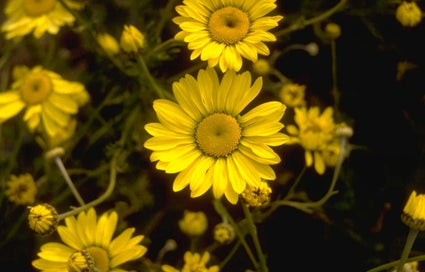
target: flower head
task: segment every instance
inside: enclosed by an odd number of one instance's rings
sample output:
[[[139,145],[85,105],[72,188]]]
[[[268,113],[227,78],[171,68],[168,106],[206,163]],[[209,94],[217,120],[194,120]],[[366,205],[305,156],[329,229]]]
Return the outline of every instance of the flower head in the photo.
[[[267,182],[263,181],[262,181],[258,187],[249,186],[243,191],[242,196],[243,199],[248,206],[257,207],[259,207],[269,202],[270,200],[270,194],[273,192]]]
[[[9,0],[7,3],[5,8],[6,20],[1,27],[1,31],[6,33],[6,39],[11,39],[23,36],[33,32],[33,34],[36,38],[40,38],[45,32],[52,34],[57,34],[61,26],[66,25],[71,25],[75,20],[74,16],[57,0]],[[63,0],[71,9],[78,9],[82,8],[82,4],[71,0]]]
[[[65,218],[65,226],[59,226],[57,230],[63,243],[52,242],[41,245],[41,251],[37,254],[40,258],[33,261],[32,265],[36,268],[43,271],[55,271],[59,272],[76,271],[81,271],[74,269],[88,267],[93,263],[97,271],[121,272],[126,271],[118,267],[126,262],[137,259],[143,256],[147,250],[145,247],[139,244],[144,237],[141,235],[131,237],[135,230],[134,228],[128,228],[112,240],[118,218],[116,211],[103,213],[98,219],[94,209],[92,208],[85,212],[81,212],[76,219],[74,216]]]
[[[250,60],[253,62],[257,61],[258,54],[265,55],[269,55],[270,51],[264,42],[276,41],[276,37],[267,31],[277,26],[279,21],[284,17],[280,16],[264,16],[276,8],[275,0],[252,0],[234,1],[230,0],[216,1],[208,1],[184,0],[182,5],[176,6],[176,10],[179,15],[172,20],[183,30],[176,34],[175,39],[182,40],[188,43],[188,48],[193,51],[190,58],[192,60],[200,56],[201,60],[207,60],[210,67],[218,65],[223,72],[229,69],[240,70],[242,66],[242,57]]]
[[[206,231],[208,224],[207,218],[204,212],[194,212],[185,210],[183,218],[178,222],[181,231],[186,234],[190,236],[198,236],[202,234]]]
[[[214,240],[221,244],[228,244],[232,242],[235,238],[235,232],[233,228],[230,224],[226,222],[224,222],[217,224],[214,228]]]
[[[411,1],[404,1],[397,7],[395,16],[397,20],[404,26],[409,27],[413,27],[417,25],[421,22],[422,18],[422,12],[416,3],[417,2]]]
[[[305,97],[305,91],[306,87],[307,86],[294,83],[286,83],[288,84],[284,84],[280,91],[279,95],[283,103],[289,107],[298,107],[303,106],[306,104]]]
[[[28,219],[29,227],[37,233],[41,235],[49,235],[55,231],[57,227],[59,221],[57,212],[55,208],[47,203],[43,203],[29,208],[29,212]]]
[[[5,191],[5,194],[11,202],[13,202],[19,205],[25,205],[34,203],[37,192],[37,187],[35,183],[31,174],[24,174],[17,176],[11,175],[10,179],[7,183],[7,187]]]
[[[120,51],[120,47],[117,40],[114,37],[107,33],[102,33],[97,35],[97,40],[100,45],[107,55],[114,55],[119,53]]]
[[[305,151],[306,166],[312,166],[314,160],[314,168],[318,174],[323,174],[325,171],[325,163],[321,152],[330,144],[334,138],[335,126],[333,118],[333,110],[331,107],[327,107],[321,115],[318,107],[312,107],[307,110],[304,106],[299,108],[295,108],[295,116],[294,118],[298,128],[292,125],[288,125],[287,129],[288,133],[294,135],[291,139],[291,143],[296,143],[301,145]]]
[[[333,40],[339,38],[341,34],[341,28],[338,24],[331,22],[325,26],[325,32],[328,37]]]
[[[84,87],[81,83],[66,81],[59,75],[51,71],[43,69],[41,66],[37,66],[30,70],[26,67],[15,67],[14,71],[14,81],[10,90],[0,94],[0,123],[5,121],[14,116],[26,108],[23,118],[32,132],[41,127],[47,133],[48,137],[54,137],[62,129],[67,129],[70,123],[71,115],[78,113],[78,108],[88,101],[88,94]]]
[[[145,38],[143,34],[135,27],[131,25],[124,25],[124,29],[121,36],[120,41],[120,45],[124,52],[128,53],[132,52],[136,52],[144,48],[145,46]]]
[[[416,230],[425,231],[425,194],[417,194],[416,191],[413,191],[410,196],[403,210],[401,218],[404,223],[411,228]]]
[[[258,59],[257,61],[253,63],[253,71],[258,74],[263,76],[268,74],[270,73],[272,68],[270,62],[265,59]]]
[[[262,104],[241,116],[241,111],[255,98],[262,88],[262,78],[257,79],[251,87],[251,75],[248,71],[240,75],[231,70],[227,71],[220,83],[215,69],[209,68],[205,70],[200,70],[196,79],[188,75],[173,84],[173,90],[177,103],[168,100],[160,99],[154,101],[154,108],[160,122],[147,124],[145,128],[153,137],[147,140],[143,146],[154,151],[150,157],[151,161],[158,161],[156,167],[168,173],[179,173],[174,181],[173,190],[178,192],[189,185],[192,197],[197,197],[205,193],[212,187],[215,198],[219,198],[224,194],[231,203],[236,203],[239,195],[246,188],[246,184],[253,186],[258,186],[262,179],[273,180],[277,177],[270,165],[280,163],[280,157],[269,147],[281,145],[289,139],[285,134],[279,132],[284,126],[280,121],[286,108],[281,102],[270,102]]]
[[[210,258],[210,256],[209,252],[204,252],[202,256],[198,253],[192,253],[188,251],[184,254],[184,259],[185,263],[182,269],[180,270],[168,265],[165,265],[161,266],[161,267],[164,272],[218,272],[219,270],[219,266],[215,265],[208,268],[206,266]]]

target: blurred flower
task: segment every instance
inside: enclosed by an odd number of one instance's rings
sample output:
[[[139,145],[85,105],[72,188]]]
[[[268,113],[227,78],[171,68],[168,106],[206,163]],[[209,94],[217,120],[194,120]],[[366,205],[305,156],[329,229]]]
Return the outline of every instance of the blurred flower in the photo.
[[[288,125],[287,128],[288,133],[296,137],[291,137],[290,143],[295,144],[299,144],[305,149],[305,160],[308,167],[312,166],[314,160],[314,168],[318,174],[323,174],[325,171],[325,164],[323,156],[321,152],[330,144],[334,137],[335,126],[333,118],[333,110],[331,107],[327,107],[321,115],[318,107],[312,107],[307,110],[305,107],[295,108],[295,121],[299,128],[293,125]]]
[[[263,76],[269,74],[271,70],[271,66],[269,62],[265,59],[258,59],[257,61],[253,63],[253,71],[258,74]]]
[[[192,60],[200,56],[201,60],[207,60],[210,67],[218,65],[223,72],[229,69],[240,70],[242,66],[242,57],[251,60],[253,63],[257,61],[258,54],[265,55],[269,55],[270,52],[268,48],[263,42],[276,41],[276,37],[268,31],[278,25],[283,16],[264,16],[276,8],[275,0],[246,0],[237,2],[230,0],[224,0],[219,2],[207,1],[200,4],[195,0],[185,0],[183,5],[176,6],[176,10],[179,15],[172,20],[183,30],[175,34],[175,39],[182,40],[188,43],[188,48],[193,51],[190,58]]]
[[[185,210],[183,218],[178,222],[181,231],[189,236],[197,236],[201,235],[206,231],[208,224],[207,218],[205,214],[202,211],[198,212],[193,212]]]
[[[333,141],[327,145],[326,146],[322,151],[322,155],[325,165],[326,166],[331,167],[335,167],[337,164],[339,156],[340,150],[340,142],[338,141]]]
[[[315,56],[319,53],[319,47],[317,43],[313,42],[306,44],[304,49],[310,54],[308,55]]]
[[[404,223],[411,228],[416,230],[425,231],[425,194],[417,194],[415,190],[413,190],[403,210],[401,218]]]
[[[281,99],[281,100],[286,106],[291,107],[298,107],[306,105],[305,96],[306,85],[301,85],[294,83],[288,83],[283,85],[280,91],[279,95]]]
[[[209,252],[205,252],[202,256],[198,253],[192,253],[188,250],[184,255],[184,259],[185,263],[182,269],[180,270],[168,265],[162,265],[161,267],[164,272],[218,272],[219,270],[219,266],[215,265],[208,268],[206,266],[210,258],[210,256]]]
[[[120,47],[117,40],[114,37],[107,33],[100,33],[102,34],[98,34],[97,37],[98,42],[107,55],[114,55],[119,53],[120,51]]]
[[[59,220],[58,218],[58,214],[55,208],[47,203],[43,203],[29,208],[29,212],[28,219],[29,227],[37,233],[41,235],[49,235],[55,231],[56,231]]]
[[[397,7],[395,16],[397,20],[404,26],[409,27],[413,27],[417,25],[421,22],[422,18],[422,11],[414,1],[404,1]]]
[[[77,121],[75,118],[71,118],[68,127],[60,127],[56,135],[52,137],[47,136],[49,135],[44,134],[41,136],[36,138],[37,143],[45,150],[50,150],[57,147],[66,147],[69,139],[74,135],[77,123]]]
[[[173,185],[173,191],[179,191],[190,185],[191,197],[197,197],[203,194],[212,187],[215,198],[219,198],[224,194],[229,201],[234,204],[238,201],[238,195],[243,192],[247,184],[254,186],[259,186],[261,179],[272,180],[276,178],[274,171],[269,165],[280,163],[280,157],[268,146],[276,146],[284,144],[288,139],[286,135],[279,132],[284,126],[280,121],[286,108],[282,103],[276,101],[262,104],[241,116],[241,112],[260,92],[262,85],[262,81],[259,77],[251,87],[251,75],[248,71],[240,75],[231,70],[226,73],[220,83],[215,70],[211,68],[199,71],[197,79],[188,75],[173,84],[173,90],[177,103],[163,99],[155,100],[153,105],[160,122],[147,124],[145,128],[153,137],[147,140],[143,146],[154,151],[150,157],[151,161],[158,161],[155,167],[168,173],[178,173]]]
[[[339,25],[335,23],[331,22],[325,26],[325,32],[329,38],[334,40],[335,39],[339,38],[341,34],[341,29]]]
[[[235,238],[235,232],[233,228],[229,223],[225,222],[221,222],[214,227],[214,240],[221,244],[228,244],[232,242]]]
[[[6,186],[5,194],[11,202],[13,202],[19,205],[25,205],[34,203],[37,192],[37,187],[35,183],[31,174],[24,174],[17,176],[11,175],[9,180]]]
[[[74,16],[57,0],[9,0],[6,5],[5,9],[6,19],[1,27],[1,31],[6,32],[6,39],[11,39],[26,35],[32,32],[35,37],[39,38],[46,32],[53,34],[57,34],[61,26],[66,25],[71,25],[75,20]],[[63,0],[71,9],[80,9],[84,6],[82,4],[71,0]]]
[[[41,251],[37,254],[40,258],[33,261],[32,265],[36,268],[43,271],[61,271],[65,272],[70,271],[78,265],[84,265],[84,263],[77,262],[83,258],[90,263],[88,256],[90,257],[98,271],[122,272],[126,271],[118,267],[126,262],[138,259],[144,255],[147,250],[146,247],[139,244],[145,236],[139,235],[131,237],[134,232],[135,228],[127,228],[116,238],[111,240],[117,224],[118,216],[116,212],[104,213],[98,219],[94,208],[90,208],[87,212],[83,211],[76,218],[72,216],[65,218],[66,226],[59,226],[57,229],[60,237],[64,243],[50,242],[41,246]]]
[[[41,123],[43,128],[49,137],[56,136],[61,129],[67,129],[70,123],[71,115],[78,113],[78,107],[87,102],[88,98],[87,92],[82,84],[77,82],[66,81],[59,75],[51,71],[43,69],[41,66],[37,66],[30,70],[26,66],[14,68],[14,80],[11,90],[0,93],[0,123],[3,122],[16,115],[25,108],[27,108],[23,117],[32,133]]]
[[[131,25],[124,25],[124,29],[122,33],[120,41],[120,45],[124,52],[128,53],[132,52],[136,52],[141,49],[145,48],[145,38],[143,34],[135,27]]]
[[[257,207],[259,207],[269,202],[270,200],[270,195],[272,191],[268,183],[264,181],[262,181],[259,185],[258,187],[248,186],[246,188],[242,193],[242,197],[245,202],[248,206]]]

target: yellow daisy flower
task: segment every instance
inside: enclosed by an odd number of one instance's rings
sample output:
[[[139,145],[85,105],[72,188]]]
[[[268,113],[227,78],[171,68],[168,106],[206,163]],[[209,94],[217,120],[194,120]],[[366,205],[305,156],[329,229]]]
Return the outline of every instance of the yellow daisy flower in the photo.
[[[251,75],[248,71],[238,75],[232,70],[227,71],[220,83],[215,69],[209,68],[199,71],[196,79],[188,75],[173,84],[173,90],[177,103],[163,99],[155,100],[153,106],[160,122],[147,124],[145,128],[153,137],[147,140],[143,146],[154,151],[151,156],[151,161],[159,161],[156,165],[157,169],[163,170],[167,173],[178,173],[173,185],[173,191],[179,191],[189,185],[191,192],[191,197],[197,197],[203,194],[212,187],[214,197],[219,198],[224,194],[231,203],[237,203],[238,195],[243,192],[247,184],[258,187],[262,179],[273,180],[277,177],[270,165],[280,163],[280,157],[269,147],[281,145],[287,141],[288,137],[284,134],[279,132],[284,126],[280,121],[286,108],[282,103],[275,101],[262,104],[241,116],[241,111],[257,96],[262,87],[262,79],[258,78],[251,87]]]
[[[322,152],[332,141],[334,137],[335,124],[333,118],[333,110],[331,107],[327,107],[321,115],[318,107],[312,107],[307,110],[304,106],[299,108],[295,108],[295,115],[294,119],[298,127],[292,125],[288,125],[287,128],[288,133],[295,136],[291,138],[290,142],[300,144],[305,150],[305,156],[306,164],[308,167],[312,166],[314,160],[314,168],[318,174],[323,174],[325,171],[325,163]]]
[[[78,113],[78,107],[88,102],[88,94],[84,87],[81,83],[66,81],[59,75],[51,71],[43,69],[41,66],[37,66],[30,70],[26,67],[16,67],[13,72],[14,76],[14,81],[10,90],[0,94],[0,123],[1,123],[16,115],[26,108],[23,118],[32,132],[42,124],[43,129],[46,131],[49,137],[55,136],[60,130],[69,126],[72,115]]]
[[[19,205],[25,205],[34,203],[37,192],[37,187],[35,183],[31,174],[23,174],[18,176],[12,175],[11,174],[10,179],[7,183],[7,187],[5,191],[5,194],[11,202],[13,202]]]
[[[66,25],[71,25],[75,20],[74,16],[66,10],[64,6],[57,0],[9,0],[7,3],[5,8],[6,20],[1,27],[1,31],[6,32],[6,39],[10,39],[23,36],[33,32],[33,34],[36,38],[40,38],[45,32],[52,34],[57,34],[61,26]],[[70,0],[63,0],[67,5],[73,9],[78,9],[82,8],[83,4]]]
[[[84,265],[79,260],[85,261],[81,257],[87,258],[87,261],[91,260],[98,271],[105,272],[125,272],[119,266],[126,262],[138,259],[144,255],[147,250],[146,247],[139,244],[145,236],[139,235],[131,237],[135,229],[133,228],[128,228],[115,238],[111,239],[114,233],[116,226],[118,217],[117,212],[103,213],[98,220],[94,207],[85,212],[81,212],[77,218],[70,216],[65,219],[66,226],[58,226],[57,231],[59,235],[64,243],[50,242],[41,246],[41,250],[38,254],[39,259],[34,260],[31,265],[42,271],[69,272],[73,267]]]
[[[201,60],[207,60],[210,67],[218,65],[223,72],[229,69],[240,70],[242,66],[242,57],[250,60],[256,62],[259,54],[264,55],[269,55],[270,51],[264,42],[276,41],[276,37],[268,31],[278,25],[283,16],[264,16],[276,8],[275,0],[252,0],[232,1],[234,0],[210,1],[184,0],[182,5],[177,6],[176,11],[180,16],[173,18],[173,22],[179,25],[182,30],[175,35],[175,39],[182,40],[188,43],[188,48],[193,51],[190,58],[192,60],[200,56]]]
[[[209,252],[205,252],[202,256],[198,253],[192,253],[188,250],[184,255],[184,259],[185,263],[182,269],[180,270],[168,265],[162,265],[161,267],[164,272],[195,272],[193,271],[200,272],[218,272],[219,270],[219,266],[217,265],[212,266],[208,268],[206,266],[210,258],[210,256]]]
[[[298,107],[303,106],[306,104],[305,97],[305,93],[306,87],[307,86],[294,83],[288,83],[283,85],[279,93],[279,95],[283,103],[289,107]]]
[[[413,1],[404,1],[397,7],[395,16],[396,18],[403,26],[408,27],[413,27],[417,25],[421,22],[422,18],[422,12],[418,5]]]
[[[190,236],[198,236],[203,234],[207,229],[208,225],[208,221],[206,216],[204,212],[200,211],[198,212],[194,212],[186,210],[185,209],[183,218],[179,220],[178,224],[181,231],[186,234]]]

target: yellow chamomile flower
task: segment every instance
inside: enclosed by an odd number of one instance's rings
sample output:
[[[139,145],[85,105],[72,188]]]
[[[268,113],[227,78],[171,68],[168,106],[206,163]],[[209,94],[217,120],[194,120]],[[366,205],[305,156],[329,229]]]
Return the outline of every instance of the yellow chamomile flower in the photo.
[[[408,226],[413,229],[423,231],[425,230],[425,194],[419,194],[414,190],[411,194],[403,210],[401,217],[402,221]]]
[[[306,87],[307,86],[294,83],[288,83],[283,85],[279,93],[280,98],[281,100],[286,106],[291,107],[298,107],[303,106],[306,104],[305,97],[305,93]]]
[[[10,201],[15,203],[19,205],[25,205],[34,203],[37,192],[37,187],[35,183],[31,174],[23,174],[18,176],[11,175],[9,180],[6,185],[5,195],[7,196]]]
[[[77,121],[75,118],[71,118],[68,127],[61,127],[58,131],[58,132],[54,137],[50,137],[47,135],[37,136],[35,140],[36,140],[39,145],[46,151],[51,150],[57,147],[59,147],[66,148],[69,141],[74,134],[76,129]]]
[[[161,267],[164,272],[217,272],[219,271],[219,267],[218,265],[210,266],[208,269],[206,265],[207,264],[210,258],[210,256],[209,252],[204,252],[202,256],[198,253],[192,253],[188,250],[184,255],[184,263],[185,261],[183,268],[180,270],[168,265],[162,265]]]
[[[118,216],[115,211],[110,212],[106,212],[98,218],[93,207],[86,211],[79,213],[78,217],[70,216],[65,218],[65,226],[58,226],[57,231],[63,243],[51,242],[45,244],[41,246],[41,250],[38,254],[39,259],[34,260],[31,265],[42,271],[68,272],[69,271],[90,271],[113,272],[124,272],[127,271],[118,267],[124,263],[137,259],[143,256],[147,250],[145,247],[139,244],[145,236],[139,235],[132,237],[135,230],[134,228],[127,228],[119,235],[116,238],[112,239],[117,224]],[[88,269],[93,265],[93,270],[83,270]]]
[[[325,163],[322,152],[331,142],[335,135],[335,126],[333,118],[333,107],[327,107],[321,115],[319,107],[312,107],[307,110],[305,107],[299,107],[295,109],[295,115],[294,120],[298,127],[292,125],[288,125],[287,128],[288,133],[292,135],[290,142],[293,144],[299,144],[305,149],[305,160],[308,167],[312,166],[314,161],[314,168],[318,174],[323,174],[325,171]]]
[[[145,48],[146,44],[144,35],[135,27],[131,25],[124,25],[124,27],[120,40],[120,45],[123,51],[127,53],[136,52],[137,52],[142,49]]]
[[[243,192],[247,184],[253,186],[259,186],[262,179],[273,180],[277,177],[270,165],[280,163],[280,156],[269,147],[281,145],[288,141],[288,136],[279,132],[284,126],[280,121],[286,108],[282,103],[276,101],[264,103],[241,115],[241,111],[257,96],[262,87],[262,79],[258,78],[251,87],[251,75],[248,71],[237,75],[233,69],[226,72],[220,83],[215,69],[209,68],[198,72],[197,80],[189,74],[173,84],[173,93],[178,103],[163,99],[155,100],[153,106],[160,122],[147,124],[145,128],[153,137],[147,140],[143,146],[154,151],[151,155],[151,161],[158,161],[155,167],[168,173],[179,173],[174,181],[173,190],[177,192],[190,185],[191,197],[197,197],[202,195],[212,187],[215,198],[219,198],[224,194],[229,201],[234,204],[238,202],[238,195]]]
[[[193,51],[190,58],[192,60],[200,56],[201,60],[205,61],[207,60],[210,67],[218,65],[223,72],[229,69],[240,70],[242,66],[242,57],[250,60],[256,62],[259,54],[264,55],[269,55],[270,51],[264,42],[276,41],[276,37],[268,31],[278,25],[283,16],[264,16],[276,8],[275,0],[247,0],[235,1],[231,0],[211,1],[184,0],[182,5],[176,6],[176,11],[180,16],[173,18],[173,22],[179,25],[182,30],[175,35],[175,39],[184,41],[188,43],[188,48]]]
[[[221,222],[214,227],[214,240],[221,244],[230,244],[235,238],[235,232],[233,228],[229,223],[225,222]]]
[[[43,235],[49,235],[55,231],[56,231],[59,220],[57,211],[54,207],[46,203],[42,203],[32,207],[28,207],[29,211],[28,219],[29,227],[38,234]]]
[[[270,195],[272,191],[268,183],[264,181],[262,181],[258,187],[249,186],[243,191],[242,196],[243,199],[248,206],[257,207],[259,207],[269,202],[270,200]]]
[[[119,53],[120,51],[120,47],[117,40],[114,37],[107,33],[102,33],[97,35],[97,40],[100,45],[107,55],[115,55]]]
[[[83,85],[78,82],[67,81],[57,74],[51,71],[43,69],[40,65],[30,69],[26,67],[15,67],[13,72],[14,76],[14,81],[10,90],[0,94],[0,123],[1,123],[16,115],[25,108],[23,119],[33,133],[40,125],[50,138],[56,136],[61,129],[68,129],[72,115],[78,113],[78,107],[84,105],[88,100],[88,94]]]
[[[258,59],[257,61],[253,63],[252,68],[253,66],[253,71],[259,75],[264,76],[270,73],[272,68],[269,62],[265,59]]]
[[[208,226],[208,221],[206,215],[202,211],[196,212],[189,211],[185,210],[184,213],[183,217],[178,223],[181,231],[189,236],[198,236],[203,234],[206,230]]]
[[[6,20],[4,22],[1,27],[1,31],[6,33],[6,39],[11,39],[20,37],[33,32],[34,37],[39,38],[46,32],[53,34],[57,34],[60,28],[65,25],[71,25],[75,20],[74,16],[57,0],[8,0],[5,9]],[[78,2],[70,0],[64,0],[67,6],[73,9],[80,9],[84,6]]]
[[[417,25],[421,22],[422,18],[422,11],[414,1],[404,1],[397,7],[396,11],[396,15],[395,13],[396,18],[403,26],[408,27],[413,27]]]

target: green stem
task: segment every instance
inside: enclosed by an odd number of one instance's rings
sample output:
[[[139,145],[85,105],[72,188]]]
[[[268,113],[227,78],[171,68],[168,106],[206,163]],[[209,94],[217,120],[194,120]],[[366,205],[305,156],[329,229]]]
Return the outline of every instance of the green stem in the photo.
[[[70,177],[60,157],[58,156],[57,155],[54,159],[54,160],[60,171],[66,182],[72,193],[78,202],[80,206],[84,206],[86,204],[85,203],[75,186]]]
[[[307,167],[305,164],[304,166],[294,182],[290,188],[287,194],[284,199],[288,200],[289,199],[295,194],[295,190],[297,186],[301,180],[306,171]]]
[[[334,108],[338,113],[339,108],[340,96],[337,84],[337,63],[336,48],[336,44],[335,40],[332,40],[331,43],[332,66],[332,72],[333,86],[332,90],[334,99]]]
[[[401,255],[400,260],[397,266],[396,272],[403,272],[404,270],[403,268],[405,264],[410,252],[416,238],[419,231],[411,228],[409,231],[404,247],[404,248]]]
[[[155,80],[152,76],[143,58],[139,53],[137,56],[138,63],[139,63],[143,73],[144,73],[149,82],[154,89],[157,94],[159,98],[165,98],[164,92],[163,91],[161,87],[157,84]]]
[[[240,240],[237,240],[235,244],[231,250],[227,255],[225,258],[219,265],[220,270],[222,270],[225,265],[230,261],[233,256],[237,251],[241,244]]]
[[[249,209],[245,203],[241,203],[243,210],[245,216],[248,222],[248,228],[251,236],[253,240],[254,246],[256,250],[257,254],[258,259],[259,257],[260,267],[260,271],[263,272],[268,272],[268,268],[266,262],[265,256],[262,250],[258,236],[258,232],[255,224],[252,217],[251,213]]]
[[[376,267],[368,270],[365,272],[376,272],[386,270],[394,267],[400,263],[400,260],[396,260]],[[405,260],[405,263],[417,262],[424,261],[425,259],[425,255],[419,255],[421,256],[412,257]]]

